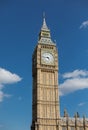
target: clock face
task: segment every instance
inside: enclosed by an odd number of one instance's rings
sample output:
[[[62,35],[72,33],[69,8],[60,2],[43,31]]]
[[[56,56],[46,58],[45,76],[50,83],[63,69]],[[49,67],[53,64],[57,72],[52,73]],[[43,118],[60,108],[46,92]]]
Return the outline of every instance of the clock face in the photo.
[[[54,63],[54,58],[52,54],[47,52],[43,53],[42,54],[42,61],[45,63],[49,63],[47,64]]]

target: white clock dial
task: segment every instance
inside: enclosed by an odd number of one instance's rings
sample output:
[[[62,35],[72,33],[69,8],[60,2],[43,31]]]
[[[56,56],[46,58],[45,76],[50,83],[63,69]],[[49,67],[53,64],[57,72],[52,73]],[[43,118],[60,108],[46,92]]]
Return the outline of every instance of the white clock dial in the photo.
[[[53,63],[54,62],[54,58],[52,54],[47,52],[46,52],[42,54],[42,60],[46,63]]]

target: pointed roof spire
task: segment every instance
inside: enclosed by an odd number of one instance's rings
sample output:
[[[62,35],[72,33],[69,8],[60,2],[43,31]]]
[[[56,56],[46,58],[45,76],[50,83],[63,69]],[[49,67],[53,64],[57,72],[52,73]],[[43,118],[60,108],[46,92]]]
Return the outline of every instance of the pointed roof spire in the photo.
[[[49,30],[46,23],[45,16],[45,11],[43,14],[43,24],[41,30],[49,31],[47,30]]]
[[[54,44],[51,38],[50,29],[48,29],[45,18],[45,13],[43,13],[43,24],[40,31],[39,36],[39,38],[38,43],[45,44]]]

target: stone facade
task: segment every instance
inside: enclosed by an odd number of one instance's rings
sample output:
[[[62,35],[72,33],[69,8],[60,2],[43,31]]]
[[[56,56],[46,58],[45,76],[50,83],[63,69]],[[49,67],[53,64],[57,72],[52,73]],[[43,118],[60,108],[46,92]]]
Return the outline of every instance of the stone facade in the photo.
[[[88,130],[88,119],[84,117],[83,118],[75,117],[74,118],[68,117],[60,117],[59,124],[59,126],[60,130]]]
[[[75,115],[75,117],[73,118],[68,117],[68,115],[66,111],[64,113],[64,117],[60,117],[60,107],[59,100],[58,75],[58,53],[56,45],[51,39],[50,31],[47,26],[46,23],[45,18],[44,18],[42,27],[39,34],[39,38],[38,43],[35,48],[33,53],[32,60],[32,69],[33,83],[32,96],[33,94],[32,107],[32,123],[31,130],[84,130],[82,129],[87,130],[88,128],[88,118],[87,120],[84,116],[82,119],[77,116],[79,115]]]

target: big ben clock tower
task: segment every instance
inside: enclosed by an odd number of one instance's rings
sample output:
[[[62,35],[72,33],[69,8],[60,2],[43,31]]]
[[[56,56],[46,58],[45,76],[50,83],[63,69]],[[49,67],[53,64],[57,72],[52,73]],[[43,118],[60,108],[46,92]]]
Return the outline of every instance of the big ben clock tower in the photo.
[[[60,116],[59,102],[58,85],[58,54],[57,50],[56,45],[51,39],[50,31],[47,26],[46,24],[45,17],[43,20],[43,24],[40,31],[39,35],[38,44],[37,44],[33,54],[32,61],[32,67],[33,85],[32,92],[33,97],[32,104],[32,123],[31,130],[58,130],[58,123]]]

